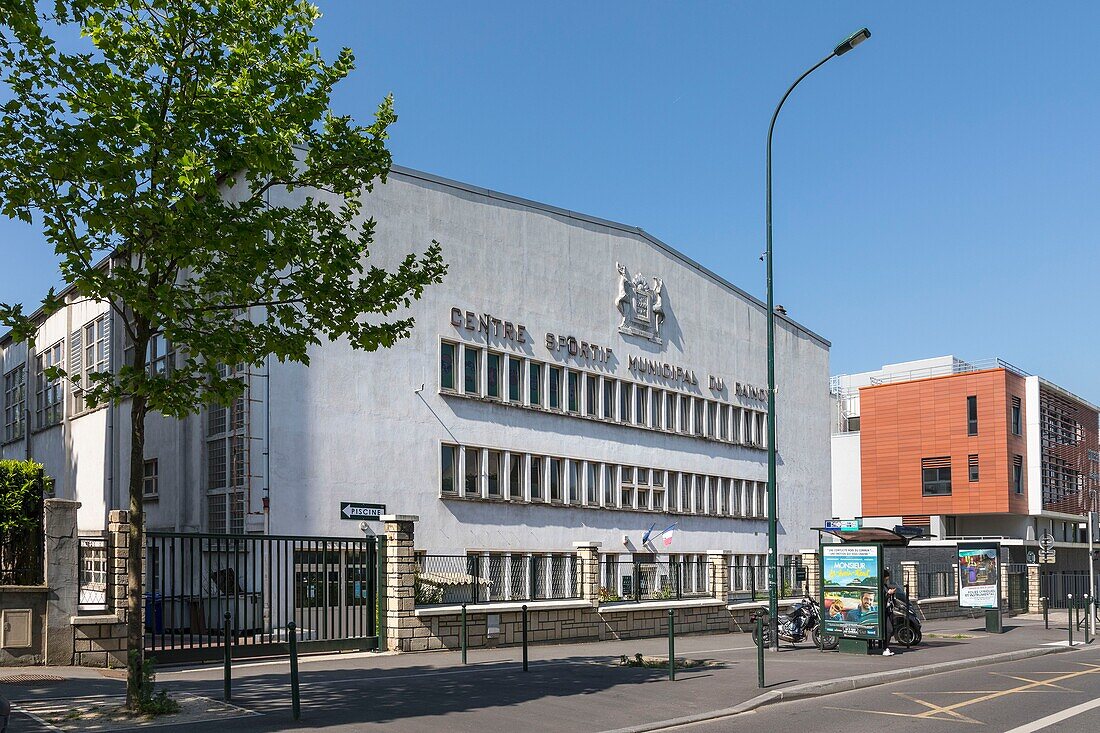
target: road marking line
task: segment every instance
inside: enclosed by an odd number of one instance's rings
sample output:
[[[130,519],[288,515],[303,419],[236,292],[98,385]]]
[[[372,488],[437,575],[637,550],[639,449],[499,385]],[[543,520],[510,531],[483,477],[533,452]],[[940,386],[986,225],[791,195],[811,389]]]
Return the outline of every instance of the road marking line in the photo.
[[[1100,706],[1100,697],[1092,700],[1055,713],[1010,730],[1005,733],[1032,733],[1062,721],[1076,716]]]
[[[1075,692],[1077,691],[1047,681],[1035,680],[1018,676],[995,672],[989,674],[1028,683],[1032,683],[1038,686],[1046,686],[1061,690]]]
[[[910,714],[877,710],[871,710],[841,707],[831,706],[825,706],[825,709],[830,709],[851,712],[870,713],[889,716],[898,717],[914,718],[926,720],[935,720],[957,722],[965,722],[973,724],[984,724],[972,719],[964,717],[960,719],[945,717],[930,716],[923,713],[919,714]]]
[[[937,704],[931,703],[904,693],[894,693],[895,695],[927,707],[934,713],[944,713],[954,718],[959,719],[965,722],[975,723],[979,723],[979,721]]]
[[[985,695],[969,700],[960,702],[945,708],[945,710],[965,707],[1019,692],[1032,690],[1037,687],[1047,685],[1052,682],[1059,682],[1081,676],[1100,672],[1100,665],[1092,665],[1084,664],[1092,669],[1062,674],[1053,678],[1047,682],[1037,683],[1030,683],[1019,687]],[[928,712],[919,715],[923,717],[931,717]]]

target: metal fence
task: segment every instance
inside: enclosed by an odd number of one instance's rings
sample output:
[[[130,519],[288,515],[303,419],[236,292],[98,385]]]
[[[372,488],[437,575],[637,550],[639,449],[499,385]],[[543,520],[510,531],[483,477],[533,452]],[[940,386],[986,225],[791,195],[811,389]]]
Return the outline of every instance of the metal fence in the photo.
[[[655,555],[641,556],[606,554],[601,559],[599,599],[601,603],[636,602],[651,600],[675,600],[706,597],[713,593],[714,583],[713,566],[704,558],[672,558],[660,559]]]
[[[286,653],[287,622],[295,621],[301,651],[353,649],[368,650],[377,648],[378,632],[379,546],[376,537],[358,539],[263,535],[231,535],[161,532],[147,533],[144,625],[146,653],[165,663],[219,658],[228,639],[236,656]]]
[[[580,571],[576,556],[565,553],[479,553],[464,555],[421,555],[418,559],[418,570],[415,582],[416,603],[420,606],[446,604],[472,604],[503,601],[524,601],[580,598]]]
[[[80,611],[91,612],[101,612],[107,610],[107,588],[108,564],[107,541],[105,537],[80,537],[78,547],[78,607]]]
[[[768,567],[759,565],[730,565],[730,600],[764,600],[768,598]],[[806,579],[800,579],[802,567],[800,563],[782,565],[777,568],[779,573],[780,598],[800,597],[807,589]]]
[[[1029,595],[1027,572],[1027,565],[1018,563],[1007,563],[1002,566],[1002,574],[1007,594],[1007,605],[1010,610],[1026,612],[1029,606]]]
[[[1041,572],[1040,579],[1041,596],[1048,598],[1048,607],[1062,609],[1070,607],[1068,596],[1072,595],[1074,599],[1079,599],[1089,592],[1089,579],[1087,571],[1054,571]]]
[[[957,568],[954,564],[938,563],[921,563],[918,567],[917,575],[918,585],[918,598],[924,599],[928,598],[957,596],[957,583],[958,573]]]
[[[44,536],[41,524],[39,523],[27,529],[10,532],[0,532],[0,585],[41,585],[44,581]]]

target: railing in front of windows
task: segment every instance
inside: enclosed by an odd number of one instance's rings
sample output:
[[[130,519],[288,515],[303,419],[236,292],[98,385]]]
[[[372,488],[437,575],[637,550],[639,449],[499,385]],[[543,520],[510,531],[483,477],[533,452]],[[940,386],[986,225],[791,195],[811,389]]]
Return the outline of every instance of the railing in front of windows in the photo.
[[[958,568],[955,564],[935,563],[921,563],[918,568],[917,576],[918,582],[918,598],[948,597],[957,595]]]
[[[580,599],[580,565],[575,555],[566,553],[472,553],[467,555],[425,555],[418,558],[418,568],[415,580],[415,597],[417,606],[490,603],[495,602]]]
[[[107,540],[103,537],[80,537],[78,547],[78,609],[83,612],[105,611],[107,607],[107,591],[108,561]]]
[[[729,601],[764,600],[768,598],[768,569],[767,565],[745,564],[733,564],[729,566],[730,580]],[[799,580],[799,572],[802,566],[800,561],[781,565],[777,568],[779,575],[780,598],[800,597],[809,590],[805,580]]]

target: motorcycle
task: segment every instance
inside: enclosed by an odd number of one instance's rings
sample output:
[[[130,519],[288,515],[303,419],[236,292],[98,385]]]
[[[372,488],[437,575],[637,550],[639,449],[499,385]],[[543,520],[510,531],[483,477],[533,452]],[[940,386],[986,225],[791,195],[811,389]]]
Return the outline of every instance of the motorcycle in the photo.
[[[836,649],[839,644],[839,635],[824,633],[821,627],[821,616],[818,604],[812,597],[805,596],[801,601],[791,605],[787,612],[778,617],[778,635],[780,640],[795,644],[810,639],[815,646],[828,650]],[[758,618],[762,620],[761,626],[764,646],[771,645],[771,626],[769,622],[769,612],[763,609],[749,617],[754,626]],[[761,641],[754,627],[752,635],[755,644],[760,645]]]
[[[905,594],[899,590],[895,595],[890,606],[891,620],[893,627],[893,637],[900,644],[908,648],[921,643],[922,637],[921,622],[916,609]]]

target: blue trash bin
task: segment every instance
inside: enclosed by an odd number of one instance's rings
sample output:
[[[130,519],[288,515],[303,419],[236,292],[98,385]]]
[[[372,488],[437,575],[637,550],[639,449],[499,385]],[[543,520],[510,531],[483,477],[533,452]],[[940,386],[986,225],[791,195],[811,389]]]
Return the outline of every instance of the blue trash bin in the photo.
[[[146,633],[164,633],[163,616],[163,597],[158,593],[147,593],[145,596],[145,601],[144,624]]]

